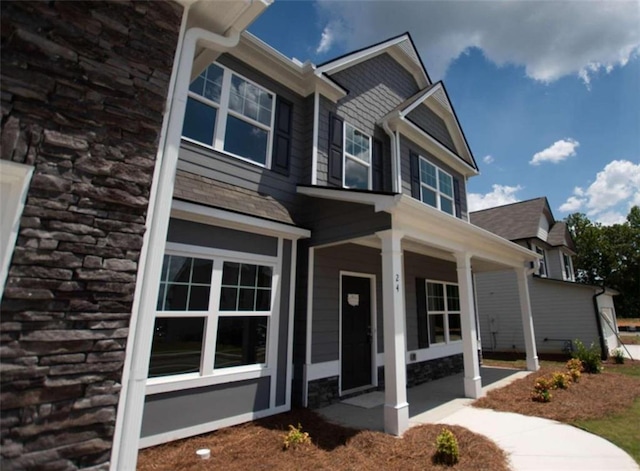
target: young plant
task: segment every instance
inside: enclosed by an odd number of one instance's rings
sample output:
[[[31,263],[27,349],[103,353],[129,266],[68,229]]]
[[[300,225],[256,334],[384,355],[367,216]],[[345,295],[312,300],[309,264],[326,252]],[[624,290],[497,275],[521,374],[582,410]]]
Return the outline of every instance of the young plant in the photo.
[[[624,364],[625,357],[624,354],[622,350],[618,348],[619,349],[615,349],[612,353],[612,355],[616,364]]]
[[[294,425],[289,425],[289,431],[285,434],[283,442],[283,448],[286,450],[290,448],[296,448],[303,445],[311,445],[311,440],[309,435],[307,432],[303,432],[300,422],[297,427],[292,426]]]
[[[550,379],[545,377],[541,377],[536,380],[534,385],[534,389],[532,393],[532,400],[536,402],[541,402],[545,403],[551,401],[552,396],[550,391],[553,389],[553,381]]]
[[[578,358],[573,358],[568,361],[566,365],[567,370],[572,382],[576,383],[579,382],[583,368],[582,363]]]
[[[576,339],[574,342],[576,349],[573,354],[573,357],[579,359],[582,363],[584,371],[588,373],[599,373],[602,369],[601,352],[599,348],[592,343],[588,349],[581,341]]]
[[[433,458],[434,462],[438,464],[444,464],[450,466],[456,464],[459,460],[459,449],[457,440],[454,434],[448,429],[444,428],[436,438],[436,452]]]
[[[566,389],[569,387],[571,380],[571,375],[560,372],[553,372],[551,380],[553,389]]]

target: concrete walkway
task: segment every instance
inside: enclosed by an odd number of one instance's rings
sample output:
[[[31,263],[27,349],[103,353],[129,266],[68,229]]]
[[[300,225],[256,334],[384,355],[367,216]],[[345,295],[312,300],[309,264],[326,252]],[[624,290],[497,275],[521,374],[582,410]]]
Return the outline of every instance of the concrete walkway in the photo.
[[[471,407],[473,400],[464,398],[462,375],[455,375],[408,389],[410,426],[428,423],[436,423],[458,425],[488,437],[508,453],[513,470],[538,470],[542,471],[583,470],[640,471],[640,468],[628,454],[606,440],[574,427],[546,419]],[[375,391],[362,400],[335,404],[319,410],[328,420],[360,429],[383,430],[383,394]],[[491,389],[503,386],[529,373],[507,369],[483,367],[481,373],[485,392]]]

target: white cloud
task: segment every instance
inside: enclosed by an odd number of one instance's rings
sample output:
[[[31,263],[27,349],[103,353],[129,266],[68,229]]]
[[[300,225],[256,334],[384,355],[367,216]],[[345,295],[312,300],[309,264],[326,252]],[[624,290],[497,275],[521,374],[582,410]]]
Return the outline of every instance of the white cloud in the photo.
[[[578,141],[570,138],[557,141],[549,147],[535,154],[529,163],[532,165],[538,165],[543,162],[558,163],[565,160],[570,157],[576,155],[575,149],[580,145]]]
[[[317,4],[320,18],[328,24],[339,21],[346,25],[342,45],[347,51],[363,47],[409,30],[432,78],[437,79],[443,78],[450,63],[470,48],[480,48],[488,59],[498,65],[513,64],[523,66],[528,77],[543,82],[550,82],[567,75],[579,76],[587,85],[595,74],[602,72],[607,73],[617,66],[624,66],[640,49],[640,12],[637,1],[611,1],[607,0],[550,2],[546,1],[499,1],[491,0],[478,2],[408,1],[353,2],[322,0]]]
[[[487,155],[482,159],[484,163],[489,165],[495,161],[494,157],[490,155]]]
[[[521,185],[512,186],[493,184],[491,192],[485,194],[471,193],[468,194],[468,200],[469,211],[474,211],[517,202],[519,201],[515,193],[522,189]]]
[[[573,195],[568,198],[566,202],[559,207],[560,212],[572,212],[585,209],[588,216],[604,224],[612,224],[624,221],[627,211],[634,205],[640,203],[640,165],[627,160],[615,160],[608,163],[602,171],[598,172],[594,181],[586,190],[580,187],[574,188]]]
[[[333,32],[332,25],[330,24],[325,27],[321,35],[321,38],[318,46],[315,51],[316,54],[321,54],[329,51],[334,43],[335,36]]]

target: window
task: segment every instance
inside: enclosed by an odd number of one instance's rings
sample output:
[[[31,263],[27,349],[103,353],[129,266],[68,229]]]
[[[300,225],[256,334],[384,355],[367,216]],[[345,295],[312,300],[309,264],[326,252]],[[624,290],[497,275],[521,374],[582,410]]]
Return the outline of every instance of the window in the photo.
[[[206,69],[190,84],[182,133],[184,138],[250,161],[269,168],[275,105],[275,95],[226,68],[214,63]]]
[[[546,257],[546,251],[542,248],[536,245],[533,245],[533,248],[536,253],[543,256],[541,257],[539,264],[540,262],[539,268],[537,274],[542,277],[547,277],[548,273],[547,274]]]
[[[348,123],[345,123],[344,141],[344,186],[348,188],[367,189],[371,189],[371,138]]]
[[[562,260],[563,266],[563,279],[570,281],[575,281],[574,274],[571,256],[562,252],[561,253]]]
[[[274,266],[270,265],[181,254],[167,253],[164,257],[157,307],[149,371],[149,378],[189,374],[194,377],[210,375],[221,369],[245,366],[263,367],[268,363],[267,344],[274,286]]]
[[[462,340],[462,333],[460,311],[460,303],[458,285],[449,283],[435,282],[426,281],[426,287],[428,324],[429,340],[430,344],[448,343]]]
[[[437,167],[422,157],[420,157],[419,162],[420,186],[420,197],[423,202],[429,205],[449,214],[454,215],[454,201],[453,180],[452,176]]]

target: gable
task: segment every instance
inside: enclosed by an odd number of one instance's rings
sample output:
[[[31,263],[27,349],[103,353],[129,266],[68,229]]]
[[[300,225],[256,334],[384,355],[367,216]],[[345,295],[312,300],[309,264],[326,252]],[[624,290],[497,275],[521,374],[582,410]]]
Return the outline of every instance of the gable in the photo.
[[[448,129],[445,121],[428,106],[424,104],[417,107],[407,115],[407,119],[428,133],[446,147],[453,152],[457,152],[453,139]]]

